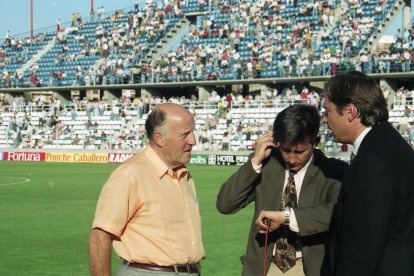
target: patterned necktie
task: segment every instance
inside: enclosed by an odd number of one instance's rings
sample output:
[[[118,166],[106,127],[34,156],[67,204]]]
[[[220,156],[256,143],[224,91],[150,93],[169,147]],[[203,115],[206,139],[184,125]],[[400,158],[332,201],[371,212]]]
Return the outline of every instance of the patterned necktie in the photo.
[[[296,235],[291,231],[287,225],[283,225],[279,228],[281,233],[280,237],[277,239],[276,244],[275,255],[273,260],[276,266],[284,273],[294,266],[296,263],[296,251],[295,247],[296,241]],[[287,207],[293,208],[297,207],[297,195],[296,188],[294,180],[294,174],[290,172],[289,175],[288,182],[285,188],[281,203],[281,209],[283,210]]]

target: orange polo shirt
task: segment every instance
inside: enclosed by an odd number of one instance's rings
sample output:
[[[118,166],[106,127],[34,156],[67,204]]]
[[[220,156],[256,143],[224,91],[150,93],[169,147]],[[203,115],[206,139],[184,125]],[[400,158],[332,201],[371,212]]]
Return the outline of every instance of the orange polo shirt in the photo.
[[[113,241],[113,247],[118,256],[128,261],[160,265],[165,266],[198,262],[205,256],[201,232],[201,222],[194,182],[188,170],[184,166],[177,171],[177,177],[173,176],[172,170],[167,167],[149,145],[145,150],[133,156],[115,170],[105,184],[101,192],[98,202],[92,228],[100,228],[120,238]]]

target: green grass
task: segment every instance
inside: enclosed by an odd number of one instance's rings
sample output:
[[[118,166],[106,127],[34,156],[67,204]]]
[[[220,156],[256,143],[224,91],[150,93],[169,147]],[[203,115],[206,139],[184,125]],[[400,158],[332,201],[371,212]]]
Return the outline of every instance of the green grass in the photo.
[[[0,162],[0,232],[1,236],[0,249],[0,275],[89,275],[88,262],[88,237],[94,214],[96,204],[102,185],[117,165],[101,164],[43,163]],[[207,256],[202,262],[202,275],[221,275],[225,276],[240,275],[241,269],[239,258],[244,252],[252,213],[252,208],[247,208],[235,215],[227,216],[219,214],[215,207],[216,196],[222,183],[238,167],[191,166],[190,170],[196,182],[203,225],[203,240]],[[114,273],[120,263],[113,253],[112,269]]]

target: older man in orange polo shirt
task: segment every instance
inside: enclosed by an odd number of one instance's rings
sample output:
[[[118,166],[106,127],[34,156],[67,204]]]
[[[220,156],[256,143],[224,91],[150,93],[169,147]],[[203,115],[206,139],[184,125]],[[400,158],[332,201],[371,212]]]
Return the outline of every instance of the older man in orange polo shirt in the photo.
[[[141,152],[132,157],[114,171],[102,189],[98,202],[89,241],[90,253],[90,268],[92,275],[111,275],[111,244],[119,257],[123,260],[117,275],[185,275],[200,275],[200,268],[199,263],[205,254],[202,242],[200,217],[194,182],[185,165],[190,161],[192,146],[196,143],[194,135],[195,125],[193,115],[187,110],[179,105],[168,103],[157,106],[149,115],[145,126],[149,142],[148,146]]]

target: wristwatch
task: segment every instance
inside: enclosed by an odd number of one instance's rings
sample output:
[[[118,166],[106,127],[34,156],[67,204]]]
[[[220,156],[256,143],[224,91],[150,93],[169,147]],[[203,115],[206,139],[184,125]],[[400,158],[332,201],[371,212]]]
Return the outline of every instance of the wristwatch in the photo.
[[[284,220],[283,224],[285,225],[289,225],[290,223],[290,216],[291,208],[287,207],[284,210]]]

